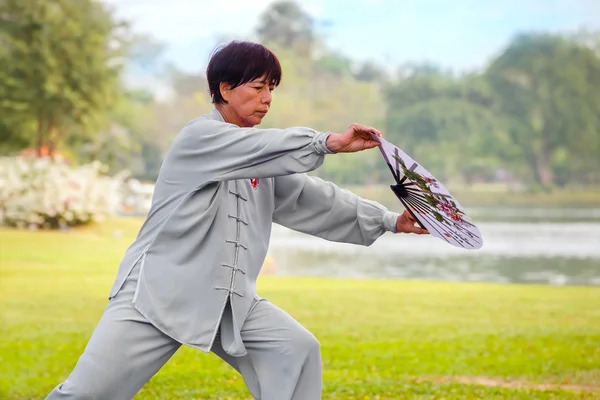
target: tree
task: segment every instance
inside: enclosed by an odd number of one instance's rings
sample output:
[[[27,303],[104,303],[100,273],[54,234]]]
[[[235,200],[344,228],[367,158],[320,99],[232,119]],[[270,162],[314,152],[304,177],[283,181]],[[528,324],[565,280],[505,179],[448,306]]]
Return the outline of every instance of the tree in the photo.
[[[437,176],[447,181],[461,177],[469,182],[477,177],[488,178],[499,165],[499,158],[494,150],[495,145],[502,136],[500,120],[492,113],[492,95],[490,89],[482,79],[476,76],[468,76],[456,78],[430,65],[422,67],[412,66],[403,70],[403,78],[386,92],[388,106],[386,118],[386,135]]]
[[[521,149],[522,162],[530,166],[531,177],[540,187],[548,189],[558,183],[564,185],[570,178],[581,179],[591,170],[599,169],[600,139],[600,59],[590,47],[580,45],[561,37],[544,34],[529,34],[517,36],[507,48],[487,69],[486,76],[494,90],[498,112],[505,115],[511,142]]]
[[[314,61],[314,67],[315,73],[323,75],[329,75],[335,78],[340,78],[352,75],[352,60],[340,53],[332,51],[327,51]]]
[[[568,37],[576,43],[588,47],[594,51],[599,58],[600,56],[600,30],[581,29],[576,32]]]
[[[375,63],[371,61],[367,61],[361,64],[360,64],[357,70],[354,74],[355,78],[359,81],[370,82],[385,82],[387,79],[387,75],[383,68]]]
[[[5,0],[0,3],[0,41],[2,49],[0,56],[0,120],[9,121],[2,129],[5,148],[17,148],[25,143],[36,146],[39,153],[44,145],[53,153],[57,145],[71,132],[82,134],[95,125],[97,116],[110,107],[118,96],[122,65],[120,57],[124,48],[123,24],[118,23],[100,2],[90,0]]]
[[[315,41],[314,26],[314,20],[293,0],[279,0],[270,5],[260,17],[258,26],[256,32],[260,41],[265,44],[274,45],[285,48],[292,48],[300,54],[305,56],[311,54],[313,45]]]

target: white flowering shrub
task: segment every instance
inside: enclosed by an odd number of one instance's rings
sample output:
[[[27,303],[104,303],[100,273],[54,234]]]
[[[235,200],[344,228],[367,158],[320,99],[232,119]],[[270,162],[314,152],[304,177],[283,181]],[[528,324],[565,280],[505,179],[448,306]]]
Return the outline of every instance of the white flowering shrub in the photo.
[[[98,162],[76,167],[72,167],[61,161],[52,160],[47,157],[13,157],[9,158],[0,158],[0,224],[31,229],[55,229],[101,221],[108,215],[115,213],[119,207],[121,198],[120,193],[121,180],[103,175],[104,166]]]

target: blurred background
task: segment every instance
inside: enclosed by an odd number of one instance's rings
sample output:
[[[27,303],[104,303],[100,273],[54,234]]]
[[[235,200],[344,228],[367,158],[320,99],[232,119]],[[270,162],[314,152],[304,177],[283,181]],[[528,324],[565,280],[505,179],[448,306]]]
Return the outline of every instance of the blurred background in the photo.
[[[275,227],[266,272],[279,275],[416,278],[444,280],[600,285],[600,2],[592,0],[506,0],[495,3],[468,0],[445,2],[438,0],[274,1],[236,0],[209,3],[189,0],[0,0],[0,220],[3,225],[31,231],[48,229],[63,233],[89,224],[110,224],[127,218],[139,226],[150,204],[153,184],[170,141],[189,120],[212,110],[204,73],[211,52],[217,44],[233,39],[260,41],[277,53],[284,67],[283,84],[275,90],[272,108],[262,127],[308,126],[325,131],[342,131],[353,121],[378,127],[386,138],[415,158],[450,189],[483,231],[484,249],[473,252],[454,248],[435,238],[385,235],[369,249],[331,243]],[[397,211],[403,210],[389,189],[390,174],[377,150],[355,155],[328,157],[323,167],[312,173]],[[119,223],[108,225],[116,238],[127,234]],[[133,227],[125,239],[132,240],[136,231]]]

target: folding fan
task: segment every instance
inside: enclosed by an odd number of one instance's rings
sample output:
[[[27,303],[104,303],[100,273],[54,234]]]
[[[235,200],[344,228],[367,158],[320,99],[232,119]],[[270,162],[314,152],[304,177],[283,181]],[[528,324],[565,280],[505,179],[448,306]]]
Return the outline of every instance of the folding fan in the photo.
[[[483,241],[479,229],[465,213],[459,203],[439,181],[422,166],[400,149],[384,139],[374,134],[371,134],[374,140],[381,142],[379,149],[393,176],[395,183],[390,188],[405,208],[413,217],[422,228],[427,229],[430,234],[455,246],[467,249],[478,249],[482,247]]]

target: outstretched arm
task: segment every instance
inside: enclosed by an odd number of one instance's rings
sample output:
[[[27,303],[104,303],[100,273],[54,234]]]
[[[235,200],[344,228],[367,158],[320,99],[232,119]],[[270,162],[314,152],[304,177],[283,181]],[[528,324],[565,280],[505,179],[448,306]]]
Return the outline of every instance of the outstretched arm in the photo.
[[[324,155],[334,153],[324,144],[330,134],[303,127],[296,127],[284,129],[271,129],[241,128],[225,122],[199,118],[191,122],[181,131],[172,144],[162,166],[161,177],[169,182],[196,185],[203,183],[248,178],[262,178],[311,171],[319,167],[323,163]]]
[[[275,208],[273,216],[273,222],[297,231],[326,239],[332,241],[363,245],[368,246],[387,231],[395,232],[399,214],[389,211],[379,203],[363,199],[349,191],[340,188],[332,183],[303,174],[275,177]]]
[[[237,179],[274,177],[307,172],[317,168],[323,163],[325,154],[362,151],[380,145],[375,141],[371,140],[369,132],[379,133],[373,128],[355,124],[342,134],[321,132],[305,127],[295,127],[283,129],[269,128],[270,129],[242,128],[225,122],[204,118],[200,118],[189,123],[175,139],[162,165],[160,178],[169,183],[196,186],[206,183]]]

